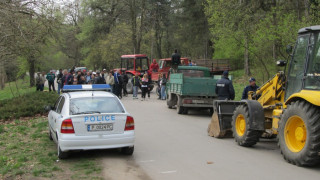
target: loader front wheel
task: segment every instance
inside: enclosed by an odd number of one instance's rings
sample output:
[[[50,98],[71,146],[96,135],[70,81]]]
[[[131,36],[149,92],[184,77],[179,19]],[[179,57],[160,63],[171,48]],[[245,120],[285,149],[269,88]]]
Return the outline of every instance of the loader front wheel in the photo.
[[[242,105],[237,107],[232,118],[232,127],[233,135],[235,139],[236,142],[241,146],[249,147],[254,145],[258,142],[261,135],[261,131],[255,130],[251,130],[249,127],[249,111],[247,106],[246,105]]]
[[[294,164],[300,166],[312,166],[317,164],[320,162],[320,158],[319,154],[320,150],[320,143],[319,139],[320,135],[320,115],[319,108],[305,101],[297,101],[290,104],[285,111],[279,123],[279,132],[278,137],[280,149],[283,156],[289,163]]]

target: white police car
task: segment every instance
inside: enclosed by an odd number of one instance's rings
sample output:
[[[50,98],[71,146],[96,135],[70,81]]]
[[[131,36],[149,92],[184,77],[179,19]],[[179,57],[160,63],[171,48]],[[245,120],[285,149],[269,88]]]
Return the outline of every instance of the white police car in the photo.
[[[49,137],[58,145],[58,158],[66,158],[69,152],[73,150],[109,149],[116,148],[121,148],[121,152],[128,155],[132,155],[134,150],[134,141],[135,137],[134,128],[134,120],[126,110],[118,98],[113,94],[104,90],[110,89],[109,85],[102,84],[104,85],[74,85],[64,86],[63,93],[55,103],[54,107],[48,106],[46,110],[50,110],[48,115],[49,127]]]

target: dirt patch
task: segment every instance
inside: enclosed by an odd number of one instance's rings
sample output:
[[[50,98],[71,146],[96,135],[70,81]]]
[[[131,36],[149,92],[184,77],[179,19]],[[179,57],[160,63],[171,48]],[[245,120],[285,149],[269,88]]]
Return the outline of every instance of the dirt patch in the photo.
[[[114,156],[116,157],[103,158],[102,163],[104,168],[102,172],[104,179],[109,180],[127,179],[134,180],[151,180],[151,179],[140,167],[140,166],[135,163],[133,158],[131,158],[120,156]]]

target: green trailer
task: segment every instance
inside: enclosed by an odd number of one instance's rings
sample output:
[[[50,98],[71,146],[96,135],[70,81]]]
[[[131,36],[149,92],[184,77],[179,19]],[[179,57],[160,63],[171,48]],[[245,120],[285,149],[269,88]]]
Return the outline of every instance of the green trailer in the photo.
[[[212,114],[213,110],[213,100],[217,99],[217,94],[216,96],[215,90],[217,79],[211,76],[209,68],[198,66],[179,66],[177,73],[173,73],[169,74],[168,81],[166,86],[167,102],[168,108],[177,107],[177,114],[187,114],[189,109],[193,108],[204,109],[209,109]]]

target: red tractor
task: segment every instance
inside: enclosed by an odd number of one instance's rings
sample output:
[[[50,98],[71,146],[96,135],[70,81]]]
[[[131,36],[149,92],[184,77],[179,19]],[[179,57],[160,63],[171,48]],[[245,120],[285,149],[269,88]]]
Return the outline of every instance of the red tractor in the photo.
[[[151,72],[149,69],[150,66],[149,59],[146,54],[135,54],[131,55],[122,55],[121,58],[121,66],[120,70],[123,71],[120,73],[126,73],[128,76],[129,81],[126,87],[128,93],[132,93],[133,91],[133,85],[131,81],[134,75],[135,76],[137,72],[140,77],[141,77],[146,73],[148,73],[149,76],[151,76]],[[151,90],[153,89],[153,85],[151,85]]]

